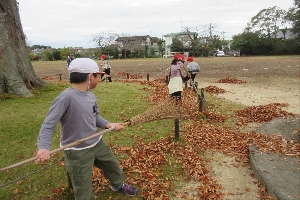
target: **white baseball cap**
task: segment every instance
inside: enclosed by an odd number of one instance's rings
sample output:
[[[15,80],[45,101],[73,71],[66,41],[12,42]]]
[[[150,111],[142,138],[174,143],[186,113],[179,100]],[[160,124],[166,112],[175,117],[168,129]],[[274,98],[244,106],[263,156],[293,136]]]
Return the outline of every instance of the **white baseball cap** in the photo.
[[[97,63],[93,60],[89,58],[76,58],[70,63],[69,67],[69,71],[70,73],[74,72],[85,73],[96,73],[101,74],[104,72],[99,72],[99,68]]]

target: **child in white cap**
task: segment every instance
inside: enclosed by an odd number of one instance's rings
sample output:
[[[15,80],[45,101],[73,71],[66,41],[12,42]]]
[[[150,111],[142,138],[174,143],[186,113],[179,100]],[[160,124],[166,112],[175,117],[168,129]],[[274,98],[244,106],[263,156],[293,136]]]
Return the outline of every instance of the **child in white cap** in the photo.
[[[87,58],[77,58],[71,62],[69,67],[70,75],[70,81],[73,85],[66,89],[55,98],[49,109],[49,111],[42,125],[37,142],[38,147],[36,164],[44,161],[50,159],[49,151],[51,146],[51,140],[55,127],[59,121],[61,126],[60,135],[60,142],[61,146],[65,146],[71,143],[89,136],[93,135],[98,132],[98,128],[115,128],[115,132],[124,128],[123,123],[112,123],[108,121],[100,116],[96,98],[90,90],[96,87],[100,80],[100,74],[98,65],[94,60]],[[95,166],[103,170],[106,177],[110,182],[112,190],[121,192],[128,195],[135,195],[138,190],[132,186],[124,183],[124,175],[118,161],[111,150],[103,140],[101,136],[85,141],[73,147],[67,148],[64,151],[67,173],[71,181],[74,192],[74,196],[76,200],[91,200],[95,199],[92,183],[92,167]]]

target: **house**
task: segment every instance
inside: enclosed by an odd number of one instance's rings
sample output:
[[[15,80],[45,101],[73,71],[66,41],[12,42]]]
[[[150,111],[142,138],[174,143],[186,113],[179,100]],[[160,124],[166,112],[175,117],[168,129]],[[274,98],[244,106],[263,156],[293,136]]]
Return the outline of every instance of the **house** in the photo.
[[[80,54],[84,52],[86,50],[82,47],[68,47],[71,53],[79,53]]]
[[[157,41],[158,43],[159,38],[155,37],[152,37],[148,35],[144,35],[146,36],[131,36],[119,37],[115,40],[116,44],[117,45],[119,50],[121,51],[125,49],[132,51],[137,50],[144,50],[146,45],[147,46],[148,46],[150,51],[150,48],[154,48],[154,50],[157,54],[158,50],[158,46]]]
[[[182,41],[184,48],[187,49],[190,47],[192,42],[190,38],[191,38],[195,37],[192,35],[195,33],[191,33],[189,37],[186,32],[179,32],[177,33],[172,33],[165,35],[164,34],[165,42],[165,55],[163,56],[164,58],[171,57],[176,53],[181,53],[188,54],[188,52],[172,52],[171,50],[171,46],[173,38],[176,38]],[[200,41],[200,43],[206,43],[206,38],[201,38]]]
[[[171,46],[173,38],[177,38],[178,39],[182,42],[185,49],[189,49],[191,46],[191,42],[192,44],[191,38],[195,37],[194,36],[194,33],[190,33],[188,36],[186,32],[179,32],[177,33],[172,33],[165,35],[164,34],[165,42],[165,56],[163,57],[169,57],[171,56],[175,53],[181,53],[179,52],[171,52]],[[202,37],[204,38],[199,38],[199,40],[200,44],[204,44],[209,43],[210,40],[209,37]]]
[[[165,53],[171,52],[171,47],[173,37],[174,38],[176,38],[183,42],[184,47],[189,47],[191,43],[191,41],[188,35],[184,32],[181,32],[177,33],[172,33],[165,35],[163,35],[165,39]]]
[[[35,56],[40,54],[45,50],[43,49],[39,49],[37,48],[30,51],[35,55]]]

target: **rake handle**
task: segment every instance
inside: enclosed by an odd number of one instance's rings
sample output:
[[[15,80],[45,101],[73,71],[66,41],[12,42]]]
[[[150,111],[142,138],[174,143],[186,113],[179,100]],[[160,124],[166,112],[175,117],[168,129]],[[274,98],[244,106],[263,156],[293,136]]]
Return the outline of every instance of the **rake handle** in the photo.
[[[88,137],[82,139],[61,147],[53,150],[48,153],[51,154],[58,152],[67,148],[69,148],[77,145],[83,142],[96,137],[104,134],[115,129],[115,127],[111,127],[113,128],[106,129],[97,133],[94,134]],[[24,164],[28,163],[37,159],[37,156],[31,158],[20,162],[6,167],[0,169],[0,172],[2,172],[16,167]],[[125,123],[123,124],[125,125],[129,125],[129,122]]]

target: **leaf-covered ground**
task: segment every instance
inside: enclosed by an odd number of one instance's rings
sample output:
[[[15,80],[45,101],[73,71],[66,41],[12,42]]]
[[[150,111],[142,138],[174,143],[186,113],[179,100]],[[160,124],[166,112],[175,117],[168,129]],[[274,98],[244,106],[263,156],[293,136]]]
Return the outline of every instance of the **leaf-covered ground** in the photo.
[[[219,152],[233,157],[242,165],[248,165],[249,159],[248,145],[255,145],[261,150],[271,152],[276,152],[284,154],[297,154],[300,150],[300,145],[281,136],[270,136],[254,132],[244,133],[227,129],[213,123],[214,121],[223,122],[226,117],[215,114],[209,110],[203,113],[197,112],[197,107],[186,102],[197,102],[197,98],[193,90],[188,89],[183,91],[183,100],[182,109],[185,114],[189,114],[189,120],[181,122],[181,136],[184,142],[177,143],[172,137],[166,138],[162,138],[150,143],[144,143],[142,139],[134,146],[123,147],[119,147],[114,150],[117,155],[121,153],[126,154],[128,157],[120,161],[129,183],[136,185],[140,190],[144,199],[172,199],[172,197],[178,197],[182,199],[224,199],[226,194],[222,194],[222,187],[215,178],[211,168],[209,165],[210,159],[205,158],[204,154],[208,151],[213,152]],[[237,125],[241,126],[253,121],[261,123],[269,121],[277,117],[282,117],[293,116],[293,114],[280,110],[286,104],[270,103],[269,105],[248,107],[235,113],[238,120]],[[178,170],[177,174],[186,177],[185,182],[194,181],[199,184],[190,192],[178,192],[172,185],[173,178],[164,176],[163,165],[168,165]],[[154,105],[169,98],[167,87],[163,80],[149,81],[151,82],[143,81],[139,82],[149,88],[152,92],[148,99]],[[107,187],[108,183],[99,169],[94,169],[93,178],[94,191],[100,191]],[[260,199],[268,199],[272,198],[266,192],[264,187],[260,187]],[[207,115],[206,120],[198,116]]]

